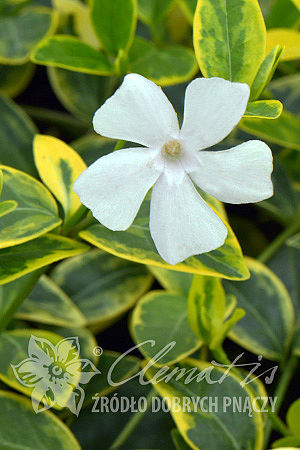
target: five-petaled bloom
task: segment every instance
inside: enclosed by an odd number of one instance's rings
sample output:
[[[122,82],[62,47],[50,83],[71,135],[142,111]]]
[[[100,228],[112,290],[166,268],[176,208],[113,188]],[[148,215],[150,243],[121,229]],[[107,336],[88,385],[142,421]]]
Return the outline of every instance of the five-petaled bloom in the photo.
[[[74,414],[78,415],[82,406],[85,395],[84,391],[79,384],[85,384],[89,382],[93,376],[100,373],[93,363],[86,359],[80,359],[80,346],[78,337],[72,337],[66,338],[60,341],[54,346],[49,340],[31,335],[28,346],[28,353],[29,357],[16,365],[11,364],[15,375],[18,380],[23,386],[33,389],[31,395],[33,408],[37,414],[55,405],[62,407],[68,407]]]
[[[126,230],[133,222],[148,191],[152,188],[150,208],[150,230],[152,238],[161,257],[170,264],[175,264],[193,255],[209,252],[223,245],[227,235],[227,228],[218,216],[203,199],[196,189],[195,184],[203,191],[224,202],[240,204],[261,201],[273,195],[273,188],[271,180],[272,164],[272,152],[266,144],[257,140],[251,140],[228,150],[218,151],[202,151],[220,142],[228,135],[241,119],[247,106],[250,90],[247,84],[232,82],[219,78],[199,78],[191,82],[186,90],[184,120],[180,130],[176,113],[166,96],[156,84],[137,74],[126,75],[122,85],[94,115],[94,130],[104,136],[138,143],[146,147],[123,149],[102,157],[85,170],[74,184],[74,189],[83,204],[90,209],[97,220],[109,229],[116,231]]]

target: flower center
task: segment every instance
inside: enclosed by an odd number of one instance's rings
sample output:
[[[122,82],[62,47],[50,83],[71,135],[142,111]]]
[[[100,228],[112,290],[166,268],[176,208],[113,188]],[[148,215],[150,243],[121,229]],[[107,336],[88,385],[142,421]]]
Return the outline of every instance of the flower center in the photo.
[[[163,155],[169,157],[177,157],[181,152],[181,146],[179,141],[175,140],[171,140],[169,141],[163,145],[162,149]]]
[[[64,378],[64,367],[58,363],[57,362],[53,362],[48,368],[49,373],[51,382],[52,381],[58,379]]]
[[[56,365],[56,367],[55,365],[52,369],[53,375],[58,376],[62,374],[62,368]]]

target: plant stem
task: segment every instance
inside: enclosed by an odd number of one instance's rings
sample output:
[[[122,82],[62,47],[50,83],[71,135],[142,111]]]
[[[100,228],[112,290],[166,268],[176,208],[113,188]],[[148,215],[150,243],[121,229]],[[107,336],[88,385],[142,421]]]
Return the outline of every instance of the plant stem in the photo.
[[[290,430],[288,428],[285,424],[273,411],[269,410],[268,413],[268,417],[274,429],[284,436],[290,436],[291,434]]]
[[[81,223],[84,219],[86,214],[86,209],[82,204],[81,206],[73,216],[73,217],[65,222],[62,227],[62,235],[66,236],[73,231],[74,227]]]
[[[258,260],[263,263],[266,263],[282,246],[286,241],[286,240],[300,229],[300,217],[298,214],[295,220],[281,232],[263,252],[259,255]]]
[[[123,148],[125,144],[125,141],[123,140],[118,140],[114,148],[114,151],[119,150]]]
[[[222,347],[218,347],[220,348],[213,349],[212,352],[213,355],[217,362],[218,362],[226,366],[230,366],[231,364],[231,362]]]
[[[201,348],[200,349],[200,360],[202,361],[206,361],[208,357],[208,350],[209,350],[207,346],[208,345],[203,344]]]
[[[132,415],[131,417],[125,426],[117,437],[113,442],[109,449],[109,450],[118,449],[127,441],[129,437],[132,433],[143,417],[146,412],[149,408],[153,397],[156,392],[154,388],[151,390],[147,396],[147,407],[144,411],[140,411]]]
[[[279,411],[283,401],[290,382],[297,367],[298,361],[297,357],[292,356],[285,366],[284,365],[283,371],[277,386],[274,393],[274,397],[278,397],[275,405],[275,409],[274,413],[277,414]],[[272,420],[270,417],[265,427],[264,448],[265,450],[268,446],[269,441],[272,430]],[[278,420],[277,423],[278,425]]]
[[[92,212],[88,212],[86,216],[78,223],[74,226],[68,234],[69,235],[67,236],[72,238],[77,235],[80,231],[84,230],[94,223],[94,219],[91,213]]]

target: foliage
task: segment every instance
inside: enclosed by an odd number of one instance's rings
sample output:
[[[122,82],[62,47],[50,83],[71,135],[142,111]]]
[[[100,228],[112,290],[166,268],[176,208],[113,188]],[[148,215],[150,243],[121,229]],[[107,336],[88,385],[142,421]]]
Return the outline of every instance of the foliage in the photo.
[[[138,448],[230,450],[264,450],[268,448],[300,448],[300,402],[292,388],[300,355],[300,219],[299,198],[300,176],[300,30],[300,4],[298,0],[8,0],[0,0],[0,397],[0,449],[129,449]],[[182,121],[184,86],[196,77],[217,77],[250,85],[250,98],[243,119],[227,138],[213,150],[228,149],[246,140],[261,138],[271,146],[274,155],[273,197],[253,206],[227,207],[206,193],[203,197],[226,224],[229,231],[224,245],[213,251],[192,257],[174,266],[167,264],[156,251],[149,228],[150,195],[146,196],[133,225],[125,231],[111,231],[95,220],[72,189],[74,182],[88,165],[126,144],[92,134],[92,114],[114,93],[127,73],[138,73],[159,84],[173,102]],[[32,335],[36,336],[41,354],[47,344],[48,355],[63,339],[82,361],[89,361],[101,374],[89,379],[81,362],[75,372],[77,382],[85,380],[81,413],[77,417],[68,408],[70,399],[79,395],[75,386],[60,390],[51,411],[34,412],[29,397],[36,401],[42,400],[29,375],[24,385],[16,378],[14,369],[26,359]],[[278,396],[275,410],[259,408],[252,412],[184,410],[174,408],[174,400],[212,397],[221,403],[225,397],[232,403],[236,396],[253,406],[254,398]],[[122,397],[145,398],[148,407],[142,412],[91,412],[97,397],[111,400]],[[160,371],[166,369],[165,373],[195,370],[197,374],[209,371],[214,383],[193,381],[186,383],[187,375],[166,382]],[[165,400],[170,412],[151,413],[151,402],[155,396]],[[238,355],[248,371],[236,365],[222,383],[217,382]],[[257,380],[251,370],[252,361],[258,362],[264,375]],[[77,351],[67,340],[75,337],[78,342]],[[50,393],[45,391],[43,400],[52,402]],[[283,399],[287,411],[284,416],[280,410]],[[111,366],[115,384],[109,382]],[[45,375],[40,371],[35,377],[40,380]],[[135,345],[133,354],[126,351]],[[280,368],[272,372],[275,362]]]

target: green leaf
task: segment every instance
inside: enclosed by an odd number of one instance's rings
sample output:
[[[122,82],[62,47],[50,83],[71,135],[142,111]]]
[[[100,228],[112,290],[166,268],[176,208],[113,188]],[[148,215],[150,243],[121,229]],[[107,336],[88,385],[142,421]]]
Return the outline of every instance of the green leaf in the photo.
[[[210,346],[213,340],[220,330],[223,323],[225,312],[225,294],[221,282],[218,278],[199,276],[195,276],[192,283],[188,299],[188,316],[190,324],[194,332],[206,345]]]
[[[255,101],[248,103],[247,108],[245,112],[244,117],[262,118],[267,119],[275,119],[280,116],[282,112],[283,106],[281,102],[277,100],[262,100],[258,101]]]
[[[295,5],[298,10],[299,12],[300,10],[300,1],[298,0],[292,0],[293,4]]]
[[[226,292],[235,296],[237,300],[237,305],[245,310],[246,314],[238,323],[229,334],[229,337],[241,346],[254,353],[263,355],[263,357],[274,360],[280,360],[284,358],[289,347],[292,335],[294,322],[294,313],[292,303],[288,293],[286,289],[278,277],[260,262],[248,258],[248,265],[251,275],[250,279],[242,283],[235,283],[224,280],[224,287]]]
[[[284,284],[288,291],[294,306],[294,308],[296,315],[296,319],[299,320],[300,318],[300,252],[295,248],[284,245],[269,261],[268,265],[273,272],[279,277]]]
[[[222,346],[223,342],[232,328],[245,316],[245,310],[241,308],[236,308],[228,320],[224,322],[218,333],[217,333],[212,341],[211,346],[210,344],[211,349],[215,349],[218,350],[222,349]],[[227,296],[227,298],[232,298],[231,296]]]
[[[106,396],[111,392],[115,390],[122,385],[123,380],[125,384],[140,368],[140,360],[137,358],[129,356],[125,356],[119,353],[105,350],[100,357],[97,366],[101,374],[100,376],[95,376],[88,384],[85,391],[85,399],[84,406],[94,403],[93,397],[98,396]],[[109,383],[109,375],[116,387]],[[113,369],[111,373],[109,372]]]
[[[267,210],[278,220],[285,225],[288,225],[295,217],[298,212],[298,198],[291,182],[281,163],[274,159],[274,168],[272,176],[272,180],[274,188],[274,195],[270,199],[257,203],[257,205]]]
[[[2,449],[8,450],[18,448],[41,450],[80,450],[81,448],[74,436],[63,422],[60,421],[55,415],[48,411],[41,414],[36,414],[33,410],[30,401],[21,396],[5,391],[0,391],[2,413],[0,417],[0,445]]]
[[[4,16],[0,17],[0,63],[5,64],[23,64],[29,61],[30,53],[43,38],[52,34],[57,26],[58,18],[56,12],[49,8],[39,7],[34,8],[26,8],[21,10],[18,14],[10,16]]]
[[[263,433],[262,414],[254,411],[250,418],[246,409],[234,413],[232,406],[227,408],[224,413],[225,398],[232,399],[239,398],[243,406],[248,403],[250,410],[253,399],[252,392],[240,384],[240,379],[230,372],[223,378],[225,370],[193,359],[188,359],[176,367],[178,370],[185,369],[185,374],[178,377],[177,371],[177,381],[174,376],[167,383],[162,376],[155,378],[159,372],[152,367],[146,373],[147,377],[151,380],[159,394],[169,403],[173,419],[179,431],[189,445],[195,449],[202,449],[213,450],[221,448],[225,450],[235,450],[239,448],[250,448],[254,450],[260,449],[262,445]],[[212,412],[207,412],[208,403],[189,409],[183,407],[183,400],[186,396],[192,403],[192,398],[213,398],[218,406],[212,408]],[[180,400],[179,407],[175,403],[175,397]],[[209,377],[210,383],[204,378],[204,374]],[[201,383],[196,377],[201,377]],[[191,370],[194,370],[191,378]],[[219,379],[223,379],[220,385]],[[157,380],[163,378],[162,382]]]
[[[300,358],[300,321],[298,318],[298,324],[295,331],[295,334],[292,347],[293,354],[294,354]]]
[[[61,287],[77,306],[84,316],[89,326],[96,326],[98,330],[107,326],[114,321],[136,304],[137,299],[147,291],[152,282],[152,278],[148,273],[144,267],[139,265],[122,260],[98,250],[94,250],[82,256],[74,258],[57,266],[52,274],[53,280]]]
[[[69,297],[48,277],[43,275],[39,280],[29,295],[17,311],[16,317],[22,320],[27,320],[27,321],[47,324],[64,327],[68,327],[85,326],[85,319],[79,310]],[[10,285],[5,285],[1,288],[5,291],[5,287]],[[20,280],[17,280],[11,284],[16,284]]]
[[[175,292],[183,296],[188,297],[194,275],[189,273],[179,272],[155,266],[148,266],[148,268],[163,288],[169,291]],[[229,317],[236,305],[236,300],[234,296],[228,295],[226,297],[226,307],[225,318]]]
[[[293,286],[298,288],[298,280],[293,279],[299,275],[299,266],[298,262],[300,246],[300,233],[298,233],[293,236],[287,240],[286,244],[291,247],[290,251],[296,260],[294,258],[293,260],[289,259],[289,265],[293,265],[294,271],[291,273],[295,276],[292,279],[292,284],[290,279],[288,279],[289,287]],[[297,291],[293,290],[294,298],[295,309],[297,314],[297,321],[295,329],[295,333],[293,345],[293,352],[300,357],[300,299],[298,289]]]
[[[299,399],[292,403],[293,404],[289,407],[286,418],[287,424],[290,430],[294,435],[299,437],[299,443],[300,441],[300,432],[299,428],[300,418],[300,399]]]
[[[91,17],[95,32],[99,39],[102,47],[111,54],[117,55],[121,49],[126,52],[131,46],[135,31],[137,22],[137,0],[114,0],[113,2],[110,0],[91,0]]]
[[[299,449],[300,441],[300,436],[290,436],[283,438],[279,439],[272,444],[272,448],[275,448],[279,450],[295,450]]]
[[[38,64],[57,67],[84,73],[107,76],[114,74],[114,69],[107,56],[102,52],[97,50],[73,36],[61,35],[57,35],[44,40],[40,43],[32,54],[32,61]]]
[[[27,3],[27,0],[1,0],[0,9],[0,13],[4,15],[13,14],[15,13]]]
[[[141,263],[179,271],[207,275],[218,276],[231,279],[246,279],[248,276],[248,270],[245,265],[239,245],[236,238],[228,225],[228,236],[223,246],[211,252],[189,258],[183,262],[173,266],[166,263],[159,255],[152,240],[149,229],[149,208],[150,204],[148,196],[142,205],[140,210],[133,224],[128,230],[120,232],[114,232],[99,224],[94,225],[79,233],[83,239],[102,249],[122,258]],[[221,204],[214,200],[213,206],[215,210]],[[212,202],[211,197],[209,202]]]
[[[220,77],[231,81],[242,82],[251,85],[254,79],[259,67],[265,57],[266,33],[265,26],[262,14],[257,0],[198,0],[194,22],[194,48],[201,72],[206,77]]]
[[[40,271],[35,271],[16,280],[6,284],[0,286],[0,315],[1,319],[0,321],[1,325],[0,327],[1,331],[6,328],[12,318],[24,300],[30,293],[33,287],[37,281],[40,275]]]
[[[124,428],[132,418],[136,427],[133,432],[127,437],[125,445],[120,446],[126,449],[151,449],[174,450],[170,437],[170,429],[174,428],[174,424],[169,414],[160,410],[154,414],[150,409],[144,414],[137,416],[142,419],[137,425],[135,421],[137,417],[130,407],[128,411],[122,411],[112,412],[108,407],[108,411],[101,407],[101,401],[97,403],[93,401],[96,413],[91,411],[91,406],[82,410],[78,418],[72,425],[72,430],[82,444],[83,448],[95,448],[95,442],[97,450],[101,442],[101,449],[118,448],[113,443],[118,435],[123,432]],[[132,404],[137,405],[140,398],[145,397],[149,394],[149,386],[141,385],[136,378],[118,387],[117,398],[128,399]],[[97,378],[103,378],[101,376],[92,378],[92,381]],[[114,394],[109,397],[109,401],[113,398]],[[145,432],[145,430],[151,430],[151,432]]]
[[[100,135],[87,135],[76,140],[71,143],[72,148],[73,148],[77,151],[88,166],[97,160],[97,159],[110,153],[114,150],[117,141],[99,136]]]
[[[186,442],[180,434],[177,429],[173,429],[171,433],[172,439],[174,444],[176,448],[176,450],[190,450],[191,448]]]
[[[39,173],[40,177],[46,186],[50,189],[62,206],[64,213],[64,231],[77,221],[83,213],[84,210],[78,197],[73,190],[73,184],[82,172],[86,169],[86,165],[76,151],[62,141],[52,136],[40,135],[36,135],[34,142],[34,153],[35,163]]]
[[[297,234],[288,239],[287,244],[288,245],[296,249],[300,250],[300,233]]]
[[[57,206],[49,191],[39,182],[30,176],[24,173],[6,166],[1,166],[4,178],[4,183],[2,195],[2,200],[12,200],[18,204],[13,211],[1,219],[0,228],[0,248],[8,247],[21,244],[44,234],[60,225],[61,220],[58,216]]]
[[[226,307],[225,316],[223,317],[227,318],[231,316],[237,304],[237,301],[235,296],[230,294],[225,294]]]
[[[13,201],[5,201],[0,203],[0,217],[1,217],[13,211],[17,208],[18,203],[12,200]],[[0,227],[1,229],[1,224]],[[1,246],[1,242],[0,244]]]
[[[273,96],[282,102],[285,110],[287,110],[295,115],[300,119],[300,93],[299,89],[300,77],[300,72],[292,75],[282,77],[277,79],[270,84],[268,88],[271,92]]]
[[[34,135],[37,131],[35,126],[21,108],[12,101],[3,96],[0,95],[0,114],[1,118],[0,125],[0,141],[5,143],[5,145],[1,145],[0,152],[0,160],[1,164],[8,165],[27,172],[32,175],[36,175],[36,170],[34,164],[32,150],[32,143]]]
[[[224,340],[231,329],[245,314],[244,310],[240,308],[234,309],[236,305],[236,298],[230,294],[226,296],[220,280],[212,277],[194,276],[188,297],[188,316],[191,327],[197,336],[212,350],[221,348]],[[229,320],[224,320],[230,316]]]
[[[156,266],[148,266],[148,268],[153,275],[157,279],[164,289],[181,294],[187,297],[189,293],[190,289],[194,276],[192,274],[171,270]]]
[[[109,79],[105,77],[100,77],[96,75],[85,74],[49,66],[48,70],[48,74],[50,82],[55,94],[66,109],[80,118],[90,123],[95,112],[104,101],[108,93],[109,85]]]
[[[80,357],[84,359],[88,359],[95,364],[98,364],[99,357],[95,354],[94,349],[98,345],[95,337],[89,329],[80,327],[80,328],[75,327],[69,328],[71,327],[47,326],[47,329],[66,338],[70,338],[74,336],[78,337],[78,339],[80,346]]]
[[[98,39],[94,31],[91,20],[90,15],[89,7],[80,0],[52,0],[53,7],[57,9],[63,20],[65,20],[67,16],[72,16],[74,30],[79,37],[80,37],[82,41],[96,48],[100,47]]]
[[[286,172],[288,176],[290,185],[293,185],[294,189],[298,191],[300,190],[300,153],[297,151],[289,149],[285,149],[287,150],[283,150],[280,154],[280,161]]]
[[[176,46],[160,49],[156,47],[153,43],[145,39],[138,37],[136,37],[128,56],[128,71],[131,72],[140,74],[163,86],[167,86],[184,82],[190,80],[198,72],[198,67],[193,52],[188,48],[181,46]]]
[[[241,368],[237,370],[239,373],[236,372],[236,375],[239,375],[241,380],[245,382],[247,386],[252,392],[252,394],[256,396],[261,398],[266,397],[268,396],[268,392],[267,392],[263,377],[259,378],[255,372],[250,372],[246,369]]]
[[[273,95],[283,103],[284,109],[292,113],[300,120],[300,93],[298,88],[300,81],[300,74],[293,74],[295,75],[286,76],[274,81],[269,85],[269,89]],[[285,150],[280,153],[280,159],[291,177],[294,181],[295,187],[299,189],[300,181],[300,156],[298,151],[288,149],[290,150]]]
[[[260,138],[287,148],[298,150],[300,150],[300,120],[288,111],[283,111],[279,118],[272,120],[260,119],[256,118],[250,119],[242,119],[239,125],[241,129]]]
[[[131,333],[135,342],[139,345],[139,349],[145,357],[153,360],[155,364],[157,359],[153,359],[160,351],[166,347],[165,351],[157,361],[157,365],[172,364],[186,357],[194,352],[201,346],[201,342],[193,332],[188,321],[187,308],[187,298],[181,295],[163,291],[153,291],[144,296],[138,303],[133,312],[131,324]],[[140,346],[144,341],[146,343]]]
[[[250,101],[256,100],[261,94],[271,80],[278,65],[279,61],[283,48],[278,45],[273,48],[270,52],[265,58],[260,67],[251,86]]]
[[[35,270],[62,259],[77,255],[88,250],[88,246],[75,240],[52,234],[48,234],[29,242],[16,246],[0,250],[0,285],[14,280]]]
[[[138,10],[140,19],[146,24],[150,26],[156,26],[166,15],[170,10],[175,0],[138,0]]]
[[[23,65],[12,66],[4,65],[0,65],[1,78],[0,79],[0,92],[10,97],[15,97],[23,92],[26,88],[30,82],[33,76],[34,72],[34,65],[29,62]]]
[[[190,24],[193,24],[194,16],[196,9],[197,4],[197,0],[178,0],[180,5],[188,20],[189,20]]]
[[[62,337],[54,333],[42,330],[32,329],[26,329],[7,331],[0,334],[0,380],[12,388],[17,390],[34,399],[40,401],[47,390],[49,381],[43,374],[44,368],[42,362],[40,365],[36,364],[35,369],[37,372],[37,378],[41,378],[39,385],[26,379],[26,371],[19,372],[17,366],[23,361],[29,358],[29,345],[34,349],[41,347],[40,351],[47,352],[47,341],[54,346],[58,344],[62,339]],[[72,390],[57,390],[55,393],[55,402],[53,406],[56,409],[62,409],[63,406],[66,405],[72,393]],[[74,384],[79,383],[80,377],[80,372],[74,373]],[[70,342],[66,342],[66,352],[71,351],[72,347]],[[23,376],[25,376],[22,383],[17,379]],[[48,354],[50,358],[54,356],[49,350]],[[61,365],[63,372],[67,372],[65,367]],[[44,394],[41,391],[46,388]]]
[[[274,46],[278,44],[284,47],[282,54],[280,58],[281,61],[287,61],[296,60],[300,58],[300,32],[293,30],[289,28],[275,28],[277,29],[272,29],[268,31],[267,35],[267,39],[266,46],[267,52],[271,50]]]
[[[297,25],[297,23],[300,17],[300,14],[298,9],[294,3],[294,0],[276,0],[272,2],[272,6],[270,11],[267,17],[266,22],[267,28],[271,29],[274,28],[283,27],[292,28]]]

